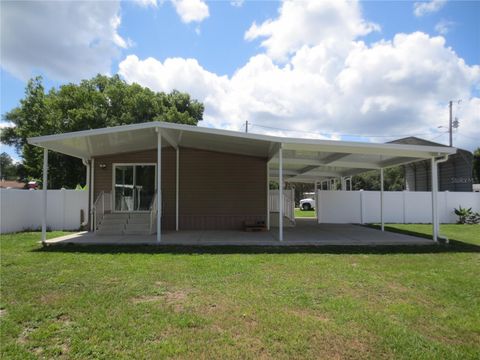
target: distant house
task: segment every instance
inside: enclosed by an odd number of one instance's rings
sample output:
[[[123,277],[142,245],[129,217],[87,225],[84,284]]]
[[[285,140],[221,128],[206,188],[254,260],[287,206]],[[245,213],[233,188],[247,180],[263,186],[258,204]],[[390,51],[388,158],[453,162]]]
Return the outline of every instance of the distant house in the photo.
[[[457,148],[457,153],[449,156],[449,160],[444,163],[439,163],[439,191],[447,191],[471,192],[473,179],[472,175],[473,165],[473,154],[469,151]],[[406,190],[413,191],[431,191],[431,164],[429,160],[424,160],[404,165],[405,175]],[[438,146],[447,146],[420,138],[414,137],[408,137],[392,141],[389,143],[415,145]]]

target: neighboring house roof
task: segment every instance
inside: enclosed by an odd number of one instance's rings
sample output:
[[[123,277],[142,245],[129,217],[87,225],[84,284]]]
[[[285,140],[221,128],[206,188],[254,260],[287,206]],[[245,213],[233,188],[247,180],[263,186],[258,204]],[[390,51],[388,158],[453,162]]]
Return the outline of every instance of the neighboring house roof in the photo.
[[[377,169],[455,153],[457,149],[438,145],[432,146],[404,144],[385,144],[281,137],[247,133],[162,122],[143,123],[38,137],[27,139],[31,144],[86,160],[96,156],[153,149],[157,147],[157,130],[161,132],[162,146],[184,147],[269,158],[270,175],[272,179],[278,178],[278,149],[282,148],[285,181],[300,182],[311,182],[322,178],[347,176],[371,169]]]
[[[420,138],[411,136],[413,137],[408,137],[395,140],[387,143],[398,144],[421,145],[432,146],[445,147],[449,147],[446,145],[434,142]],[[457,148],[456,156],[465,160],[466,164],[468,164],[471,168],[471,163],[473,155],[470,151],[463,149]]]
[[[407,137],[398,139],[388,142],[389,143],[400,144],[421,145],[431,146],[448,147],[448,146],[443,144],[424,139],[416,137],[410,136],[412,137]],[[458,151],[461,151],[471,153],[470,151],[463,149],[457,148]]]
[[[450,156],[447,162],[441,163],[438,170],[439,180],[439,187],[441,191],[472,191],[472,184],[471,182],[473,154],[467,150],[457,149],[457,153]],[[419,161],[405,168],[405,178],[407,189],[414,191],[429,191],[431,186],[431,173],[429,161]],[[415,145],[436,146],[448,148],[448,146],[423,139],[415,137],[409,137],[395,140],[389,143]]]
[[[435,146],[446,147],[446,145],[438,143],[424,139],[412,136],[408,137],[397,139],[386,143],[403,144],[418,145]]]
[[[22,182],[21,182],[14,180],[3,180],[3,178],[0,182],[0,188],[6,188],[19,189],[23,189],[25,188],[25,184]]]

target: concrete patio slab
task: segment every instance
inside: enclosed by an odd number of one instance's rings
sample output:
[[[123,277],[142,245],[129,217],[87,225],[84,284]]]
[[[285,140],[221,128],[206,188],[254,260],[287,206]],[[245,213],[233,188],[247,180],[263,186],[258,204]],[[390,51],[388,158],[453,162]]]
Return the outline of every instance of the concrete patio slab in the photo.
[[[277,232],[274,227],[268,232],[220,231],[190,231],[168,232],[162,233],[162,242],[158,244],[155,235],[99,235],[89,232],[81,232],[47,240],[46,244],[51,245],[79,244],[83,245],[184,245],[207,246],[318,246],[332,245],[347,246],[356,245],[360,246],[409,245],[430,245],[434,244],[433,240],[402,234],[378,230],[358,225],[348,224],[317,224],[313,219],[298,219],[295,228],[284,228],[284,242],[279,242],[277,238]]]

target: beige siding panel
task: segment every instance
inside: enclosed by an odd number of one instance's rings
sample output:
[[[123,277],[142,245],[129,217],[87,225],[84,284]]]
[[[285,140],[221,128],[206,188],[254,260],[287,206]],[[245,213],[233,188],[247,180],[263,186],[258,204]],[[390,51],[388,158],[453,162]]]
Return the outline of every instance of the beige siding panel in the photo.
[[[187,230],[241,229],[244,221],[255,220],[264,221],[266,210],[266,159],[260,158],[185,148],[180,148],[180,172],[179,221],[180,229]],[[156,163],[156,149],[147,151],[110,155],[95,158],[95,198],[101,191],[112,192],[113,163]],[[170,230],[175,229],[175,149],[165,147],[162,151],[162,207],[163,211],[162,224],[163,229]],[[99,164],[106,164],[106,169],[100,169]]]

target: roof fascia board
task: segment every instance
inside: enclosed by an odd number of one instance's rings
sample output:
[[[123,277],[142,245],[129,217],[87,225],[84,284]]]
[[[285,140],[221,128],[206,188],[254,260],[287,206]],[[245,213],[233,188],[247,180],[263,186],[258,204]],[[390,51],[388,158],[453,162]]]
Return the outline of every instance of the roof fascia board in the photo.
[[[293,165],[304,165],[308,166],[308,165],[321,167],[322,166],[336,167],[359,168],[364,168],[379,169],[380,167],[378,163],[372,162],[373,163],[362,162],[340,161],[336,161],[327,165],[322,161],[314,159],[304,158],[286,158],[283,160],[284,166]],[[278,164],[278,159],[274,158],[270,163],[275,165]]]
[[[456,152],[456,148],[444,147],[446,148],[438,147],[410,145],[386,144],[358,143],[335,141],[329,141],[329,143],[325,143],[325,140],[317,140],[317,144],[300,142],[295,144],[289,143],[284,143],[285,149],[290,150],[317,151],[359,154],[380,154],[396,156],[404,156],[413,157],[430,158],[433,156],[442,156],[442,154],[452,154]]]
[[[153,129],[158,126],[159,122],[150,122],[146,123],[123,125],[117,126],[97,129],[85,130],[60,134],[49,135],[36,137],[27,138],[28,143],[35,145],[50,141],[55,141],[67,139],[76,138],[84,136],[90,136],[103,135],[115,133],[119,132],[132,131],[144,129]]]
[[[164,122],[150,122],[148,123],[132,124],[106,128],[89,130],[29,138],[27,140],[30,144],[37,145],[50,141],[56,141],[66,139],[115,133],[115,132],[132,131],[144,129],[153,129],[156,127],[200,133],[221,135],[254,140],[265,141],[283,144],[283,148],[287,150],[304,150],[349,153],[378,154],[423,158],[429,158],[433,156],[441,156],[445,154],[452,154],[456,152],[456,148],[448,147],[440,147],[420,145],[391,144],[379,144],[339,141],[306,139],[286,138],[272,136],[247,133],[242,133],[229,130],[214,129],[181,124],[168,123]],[[270,152],[269,156],[273,156]]]

